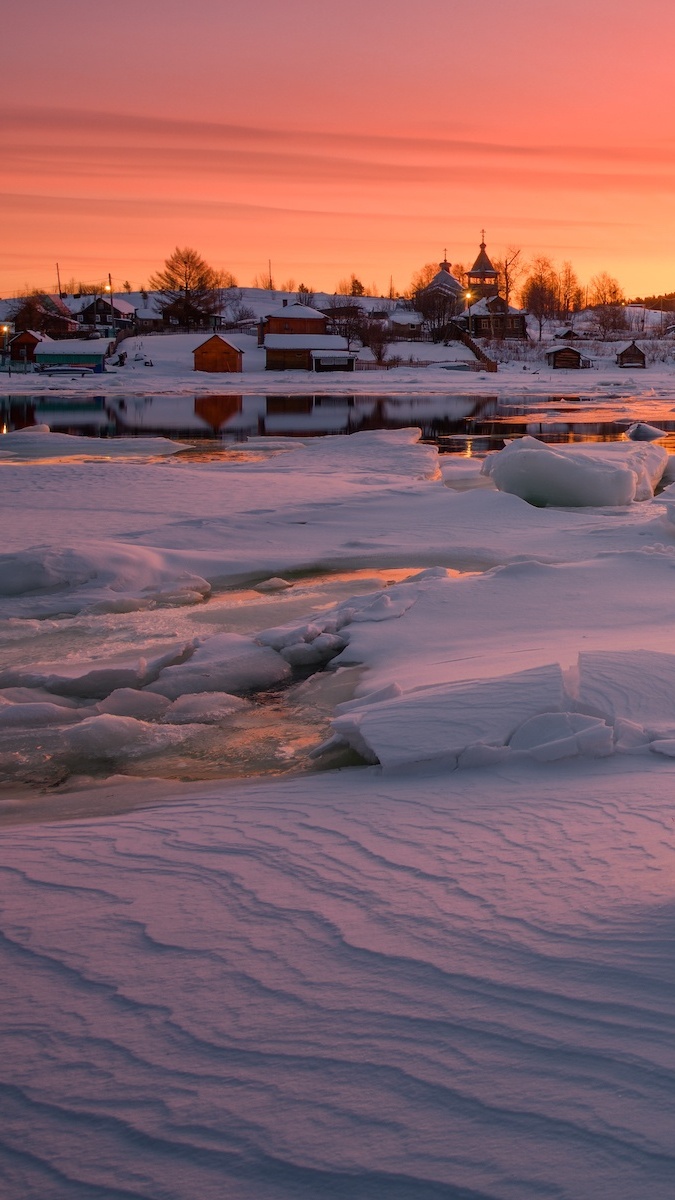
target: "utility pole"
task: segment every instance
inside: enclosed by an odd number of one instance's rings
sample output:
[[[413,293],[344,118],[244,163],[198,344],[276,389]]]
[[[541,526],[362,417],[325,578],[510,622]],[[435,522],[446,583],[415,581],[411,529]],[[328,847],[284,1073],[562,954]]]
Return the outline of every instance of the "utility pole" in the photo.
[[[61,286],[59,266],[58,261],[56,264],[57,275],[58,289],[59,299],[63,299],[63,295]]]

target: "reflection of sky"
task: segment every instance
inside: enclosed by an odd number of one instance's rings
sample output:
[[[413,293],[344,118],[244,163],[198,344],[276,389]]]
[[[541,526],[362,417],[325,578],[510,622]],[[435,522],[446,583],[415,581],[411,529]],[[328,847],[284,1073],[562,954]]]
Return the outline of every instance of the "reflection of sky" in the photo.
[[[169,437],[218,438],[238,442],[255,436],[294,436],[350,433],[369,429],[419,427],[425,440],[437,441],[442,450],[465,453],[468,439],[475,455],[501,446],[506,438],[530,435],[548,442],[603,441],[620,439],[631,422],[638,419],[656,425],[667,433],[662,443],[671,453],[675,453],[675,424],[671,401],[609,400],[560,399],[553,397],[536,403],[488,395],[432,396],[298,395],[223,395],[131,397],[127,399],[94,398],[72,404],[64,397],[28,396],[13,400],[0,397],[1,422],[9,429],[44,423],[61,432],[118,435],[150,433]]]
[[[344,0],[338,12],[309,0],[260,0],[253,6],[165,0],[140,7],[118,0],[113,36],[108,12],[74,0],[64,7],[38,0],[27,6],[13,5],[4,20],[5,54],[0,89],[4,126],[0,294],[9,294],[26,283],[52,287],[57,259],[63,276],[95,281],[111,271],[116,282],[144,283],[176,245],[194,245],[216,266],[230,268],[246,285],[272,261],[278,285],[291,277],[328,290],[354,269],[366,282],[403,289],[421,264],[439,258],[446,245],[450,260],[467,264],[475,257],[482,225],[495,255],[511,244],[573,262],[584,281],[603,268],[619,276],[630,293],[672,286],[673,253],[664,237],[662,213],[674,190],[670,106],[653,98],[653,80],[670,78],[675,12],[664,0],[644,0],[638,16],[625,0],[569,0],[564,12],[534,0],[517,4],[449,5],[446,0],[391,0],[385,8]]]

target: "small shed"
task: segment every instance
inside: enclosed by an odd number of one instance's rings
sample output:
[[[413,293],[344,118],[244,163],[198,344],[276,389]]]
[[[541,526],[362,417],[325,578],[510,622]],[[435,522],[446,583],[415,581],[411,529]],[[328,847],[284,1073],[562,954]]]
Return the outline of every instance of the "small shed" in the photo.
[[[215,373],[239,373],[243,371],[243,351],[219,334],[214,334],[194,349],[194,370]]]
[[[546,358],[549,366],[554,369],[589,369],[592,365],[592,360],[588,357],[582,354],[576,347],[570,345],[566,345],[546,351]]]
[[[617,351],[616,360],[618,366],[624,368],[646,368],[646,359],[645,352],[633,341]]]
[[[353,372],[358,352],[337,349],[329,351],[315,349],[311,351],[312,370],[316,372],[334,371]]]
[[[293,334],[267,334],[264,343],[266,355],[266,370],[283,370],[296,369],[312,371],[343,370],[354,370],[353,361],[357,356],[357,351],[349,351],[346,339],[338,335],[318,334],[310,337]]]
[[[105,369],[105,360],[112,345],[109,339],[42,341],[35,349],[35,359],[40,369],[46,371],[62,369],[69,369],[103,373]]]

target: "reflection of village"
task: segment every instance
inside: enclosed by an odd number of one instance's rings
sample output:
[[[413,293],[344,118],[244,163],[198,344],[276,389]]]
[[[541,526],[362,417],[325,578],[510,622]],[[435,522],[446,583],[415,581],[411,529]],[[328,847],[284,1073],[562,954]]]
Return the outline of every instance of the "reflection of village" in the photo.
[[[425,440],[437,442],[441,449],[463,452],[483,453],[502,445],[505,439],[529,433],[548,442],[616,440],[626,428],[624,422],[585,418],[579,406],[580,398],[566,398],[565,407],[545,421],[533,419],[532,406],[488,395],[421,396],[417,395],[228,395],[111,398],[107,397],[80,398],[33,396],[0,398],[1,425],[8,431],[45,423],[55,432],[104,437],[151,435],[190,440],[217,440],[225,444],[243,442],[250,437],[304,438],[326,435],[349,434],[366,430],[420,427]],[[659,422],[664,431],[675,432],[675,421]],[[546,402],[559,402],[559,397],[548,397]]]

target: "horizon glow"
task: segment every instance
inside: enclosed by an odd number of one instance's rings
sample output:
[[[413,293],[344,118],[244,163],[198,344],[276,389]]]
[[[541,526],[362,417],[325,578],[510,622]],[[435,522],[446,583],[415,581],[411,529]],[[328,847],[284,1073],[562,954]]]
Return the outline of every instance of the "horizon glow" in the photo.
[[[0,87],[5,130],[1,197],[0,296],[27,286],[53,290],[58,260],[62,278],[96,282],[110,271],[117,290],[127,278],[138,289],[177,246],[192,245],[214,267],[229,269],[245,287],[271,263],[277,288],[290,278],[328,292],[353,271],[366,284],[403,291],[421,265],[443,257],[471,266],[484,228],[491,257],[518,245],[527,259],[545,253],[558,265],[569,259],[583,284],[603,269],[618,278],[629,295],[675,290],[675,237],[664,219],[675,190],[671,96],[659,96],[658,79],[668,80],[675,11],[662,0],[645,0],[638,14],[624,3],[569,1],[563,18],[532,0],[519,0],[517,12],[487,0],[479,13],[447,0],[419,0],[413,14],[402,0],[377,10],[349,0],[330,13],[305,0],[260,0],[254,11],[195,0],[188,11],[174,0],[150,0],[142,10],[119,0],[113,23],[80,0],[70,0],[67,15],[40,0],[5,19],[8,55]]]

